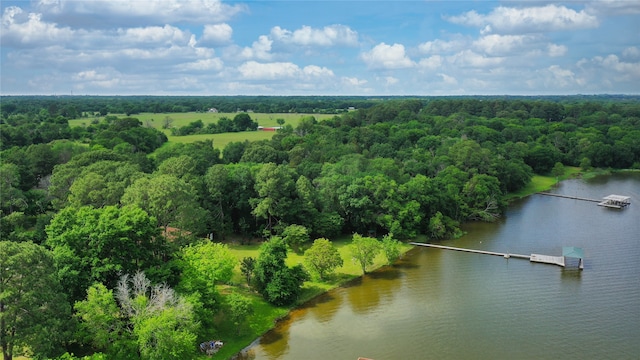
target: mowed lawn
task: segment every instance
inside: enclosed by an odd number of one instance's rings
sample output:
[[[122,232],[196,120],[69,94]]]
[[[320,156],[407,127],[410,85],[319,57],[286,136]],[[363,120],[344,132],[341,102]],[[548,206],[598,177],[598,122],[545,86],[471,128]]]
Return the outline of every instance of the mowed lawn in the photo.
[[[309,281],[305,283],[299,303],[302,303],[328,290],[340,285],[344,282],[362,275],[362,270],[359,263],[354,261],[350,251],[351,238],[344,238],[333,240],[332,242],[339,252],[343,260],[343,266],[337,268],[333,274],[323,282],[315,281]],[[260,245],[229,245],[230,250],[240,260],[246,257],[258,258],[259,254],[259,249]],[[294,266],[299,264],[303,264],[304,257],[303,253],[297,253],[289,251],[286,262],[290,266]],[[372,271],[381,267],[387,265],[387,260],[382,250],[376,258],[373,265],[367,268],[367,271]],[[234,273],[233,283],[238,284],[245,282],[240,270],[240,265],[238,265]],[[402,243],[400,252],[405,253],[415,246],[406,243]],[[310,242],[307,247],[311,246]]]
[[[211,134],[202,134],[183,136],[172,136],[170,130],[162,128],[167,120],[171,120],[171,126],[175,128],[185,126],[194,121],[201,120],[205,126],[210,123],[217,123],[220,118],[225,117],[233,119],[238,113],[216,113],[189,112],[185,113],[142,113],[129,116],[135,118],[142,122],[143,126],[149,126],[164,132],[167,136],[170,142],[187,143],[211,139],[215,148],[222,149],[230,142],[268,140],[276,133],[271,131],[257,131],[233,133]],[[266,127],[279,126],[278,119],[283,119],[286,125],[290,125],[295,128],[303,117],[308,116],[313,116],[319,121],[336,116],[331,114],[310,114],[288,113],[249,113],[250,117],[261,126]],[[68,121],[71,127],[78,126],[87,126],[96,118],[81,118]],[[112,114],[121,118],[127,116],[123,114]],[[105,117],[98,117],[97,120],[100,121]]]

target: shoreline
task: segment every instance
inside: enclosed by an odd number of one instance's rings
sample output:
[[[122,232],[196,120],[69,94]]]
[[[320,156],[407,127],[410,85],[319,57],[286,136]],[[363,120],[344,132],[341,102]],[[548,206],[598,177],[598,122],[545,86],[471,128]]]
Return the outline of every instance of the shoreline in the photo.
[[[247,353],[252,347],[256,346],[265,334],[274,329],[275,329],[280,322],[287,319],[294,310],[301,308],[315,299],[329,292],[347,285],[359,279],[368,274],[374,273],[386,267],[391,267],[395,265],[395,264],[384,264],[371,268],[366,274],[356,275],[352,275],[344,279],[324,291],[314,295],[296,304],[287,310],[287,313],[283,316],[274,319],[272,326],[257,337],[249,344],[227,359],[232,360],[239,360],[246,359]],[[402,248],[401,255],[399,259],[396,262],[400,261],[404,255],[410,251],[414,250],[417,246],[408,246]]]
[[[584,171],[577,167],[566,167],[565,172],[562,176],[556,178],[549,176],[534,175],[530,183],[522,190],[506,197],[508,203],[517,200],[522,199],[540,192],[549,190],[556,186],[564,180],[580,178],[587,179],[602,175],[608,175],[618,172],[640,172],[640,169],[625,169],[621,170],[601,169],[595,169]],[[262,337],[267,333],[277,327],[278,323],[287,318],[293,310],[300,308],[316,298],[333,290],[344,286],[357,279],[362,278],[365,274],[359,275],[352,275],[340,281],[333,286],[298,303],[288,309],[285,315],[274,319],[273,324],[271,327],[259,335],[247,345],[227,359],[234,360],[238,360],[245,359],[249,350],[258,344]],[[394,265],[383,264],[369,270],[366,274],[376,272],[385,267]],[[399,260],[407,253],[417,247],[413,246],[407,248],[403,248],[402,254]],[[537,178],[537,184],[534,179]]]

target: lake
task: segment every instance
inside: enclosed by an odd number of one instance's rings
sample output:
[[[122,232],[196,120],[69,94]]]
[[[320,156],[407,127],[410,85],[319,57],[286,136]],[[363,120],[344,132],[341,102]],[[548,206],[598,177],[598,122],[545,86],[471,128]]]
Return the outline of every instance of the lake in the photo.
[[[640,173],[621,173],[587,180],[566,180],[551,192],[574,196],[599,199],[610,194],[630,196],[632,205],[622,210],[608,209],[591,202],[536,195],[514,202],[499,223],[473,223],[465,225],[466,235],[460,239],[441,242],[442,245],[521,254],[562,255],[562,246],[576,246],[585,249],[585,267],[581,272],[576,266],[564,268],[554,265],[531,263],[527,260],[427,248],[415,248],[395,265],[365,276],[344,287],[328,292],[297,310],[257,341],[246,353],[248,359],[356,359],[361,356],[376,359],[547,359],[570,358],[605,359],[640,359]]]

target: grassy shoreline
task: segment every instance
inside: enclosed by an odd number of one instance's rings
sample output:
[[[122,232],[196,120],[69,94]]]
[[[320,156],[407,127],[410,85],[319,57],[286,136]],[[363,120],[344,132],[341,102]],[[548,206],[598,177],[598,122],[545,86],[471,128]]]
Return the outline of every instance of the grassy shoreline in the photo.
[[[250,298],[255,311],[250,321],[250,328],[239,336],[231,333],[234,329],[228,326],[222,326],[218,329],[220,334],[224,335],[225,346],[214,356],[223,359],[228,359],[233,357],[250,346],[265,333],[272,329],[293,310],[322,294],[346,284],[353,280],[363,276],[360,265],[352,261],[348,246],[351,242],[350,238],[344,237],[333,241],[344,261],[343,267],[338,268],[325,282],[311,281],[305,282],[301,296],[295,304],[289,307],[276,307],[267,303],[257,294],[248,289],[240,273],[239,266],[236,270],[232,282],[232,286],[221,286],[220,291],[224,293],[237,292]],[[256,258],[259,253],[259,245],[229,245],[230,250],[240,259],[250,256]],[[381,253],[377,256],[373,265],[367,268],[367,273],[373,272],[387,265],[385,256]],[[286,263],[290,266],[301,264],[304,256],[290,251]],[[403,255],[414,247],[403,242],[401,249]]]

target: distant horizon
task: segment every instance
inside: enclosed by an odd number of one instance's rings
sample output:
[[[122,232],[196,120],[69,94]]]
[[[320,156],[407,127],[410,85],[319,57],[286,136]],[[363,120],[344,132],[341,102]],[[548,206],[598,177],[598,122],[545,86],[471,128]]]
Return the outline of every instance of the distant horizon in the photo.
[[[550,97],[636,97],[640,98],[640,93],[610,93],[588,94],[534,94],[528,95],[506,94],[462,94],[440,95],[417,95],[413,94],[401,95],[386,94],[376,95],[372,94],[366,95],[347,94],[333,95],[303,94],[298,95],[294,94],[276,95],[248,94],[237,94],[219,95],[213,94],[209,95],[195,94],[0,94],[0,97],[335,97],[388,98],[398,97],[399,98],[427,98],[432,97],[436,98],[453,97]]]
[[[353,0],[349,1],[95,0],[7,0],[1,2],[2,20],[0,24],[0,93],[4,95],[43,95],[150,96],[504,96],[559,96],[579,94],[640,94],[640,1],[617,0],[567,1],[509,1]]]

